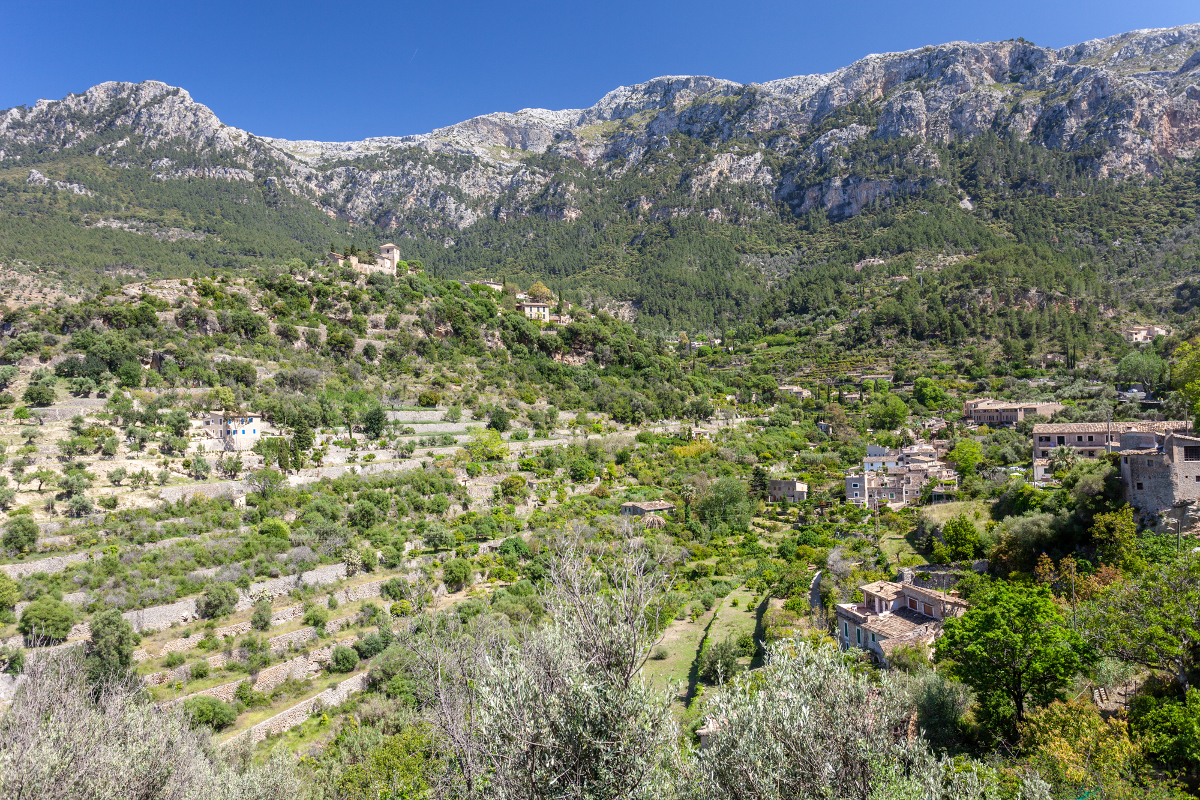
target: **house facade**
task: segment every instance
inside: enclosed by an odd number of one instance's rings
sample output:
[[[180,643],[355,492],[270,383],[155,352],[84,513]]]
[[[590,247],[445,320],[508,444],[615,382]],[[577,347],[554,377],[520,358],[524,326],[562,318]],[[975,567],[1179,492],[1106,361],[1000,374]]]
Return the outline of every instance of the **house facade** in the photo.
[[[940,592],[906,583],[879,581],[859,587],[864,599],[860,602],[844,603],[836,605],[837,637],[843,649],[857,648],[871,652],[886,665],[892,651],[901,645],[922,643],[931,645],[941,634],[944,621],[949,618],[961,616],[970,605],[954,592]]]
[[[650,514],[661,515],[673,512],[675,508],[674,504],[666,501],[635,501],[622,504],[620,508],[621,515],[643,517]]]
[[[530,300],[526,300],[516,304],[516,310],[528,319],[549,323],[550,319],[550,306],[548,302]]]
[[[1169,336],[1171,332],[1168,328],[1160,326],[1150,325],[1141,325],[1128,328],[1123,331],[1123,335],[1127,342],[1138,344],[1152,343],[1157,336]]]
[[[958,473],[953,469],[939,461],[925,464],[908,464],[887,469],[848,474],[845,478],[846,502],[868,508],[877,508],[884,505],[897,509],[919,502],[926,486],[930,486],[930,502],[943,502],[953,499],[958,489]]]
[[[197,449],[203,451],[238,451],[251,449],[265,432],[265,424],[260,413],[252,412],[232,416],[220,411],[214,411],[209,413],[200,420],[193,422],[193,428],[197,435]]]
[[[797,503],[805,501],[808,495],[808,485],[797,480],[771,479],[768,483],[768,496],[769,502],[781,502],[785,500],[790,503]]]
[[[1138,434],[1164,434],[1172,432],[1186,433],[1190,424],[1185,421],[1126,421],[1122,422],[1077,423],[1046,423],[1035,425],[1031,434],[1033,451],[1034,481],[1041,481],[1053,478],[1049,460],[1054,449],[1060,446],[1073,448],[1076,458],[1096,459],[1105,453],[1122,450],[1127,438],[1129,443],[1142,442],[1146,439]]]
[[[1120,453],[1120,470],[1126,498],[1130,504],[1145,514],[1161,514],[1187,501],[1200,502],[1200,436],[1172,432],[1163,433],[1155,432],[1143,432],[1125,435]]]
[[[1030,416],[1037,415],[1049,417],[1066,407],[1062,404],[1054,402],[1020,402],[1002,401],[986,398],[976,398],[976,399],[964,401],[963,408],[964,419],[977,424],[993,427],[1000,426],[1010,427]]]

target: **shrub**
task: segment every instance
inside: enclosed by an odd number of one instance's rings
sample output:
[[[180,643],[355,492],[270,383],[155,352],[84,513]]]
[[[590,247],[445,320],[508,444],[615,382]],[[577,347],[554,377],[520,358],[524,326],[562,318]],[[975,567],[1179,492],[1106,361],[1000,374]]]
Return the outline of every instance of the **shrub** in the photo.
[[[190,668],[190,677],[194,680],[199,680],[207,677],[210,673],[210,666],[207,660],[200,660],[192,664]]]
[[[730,637],[719,642],[712,643],[706,650],[702,659],[700,675],[705,681],[714,684],[721,682],[726,682],[739,671],[740,667],[737,660],[742,651]]]
[[[260,706],[265,706],[270,704],[270,700],[265,693],[254,691],[252,681],[244,681],[239,683],[235,690],[235,699],[240,706],[244,708],[252,708]]]
[[[404,579],[399,577],[395,577],[390,579],[381,586],[380,591],[381,595],[389,600],[398,601],[405,600],[408,595],[409,583]]]
[[[165,657],[163,663],[165,668],[169,669],[173,669],[182,665],[186,660],[183,654],[178,652],[172,652]]]
[[[440,393],[431,390],[427,390],[420,393],[418,397],[418,405],[422,407],[432,408],[437,406],[441,399]]]
[[[304,615],[304,621],[306,625],[319,628],[323,628],[329,620],[329,611],[311,602],[305,606]]]
[[[65,639],[69,633],[74,622],[74,611],[69,605],[48,595],[42,595],[24,609],[18,627],[19,631],[26,636],[39,637],[43,636],[55,639]]]
[[[353,648],[340,645],[336,645],[331,654],[329,669],[331,672],[344,673],[353,671],[357,666],[360,660],[359,655]]]
[[[250,621],[251,627],[256,630],[261,631],[265,631],[270,628],[272,619],[272,607],[271,603],[268,599],[264,598],[256,602],[254,608]]]
[[[472,562],[466,559],[460,558],[456,558],[449,561],[443,565],[443,579],[447,586],[459,586],[468,583],[474,573],[474,568]]]
[[[56,398],[56,394],[51,386],[44,384],[31,384],[25,391],[23,395],[24,401],[32,405],[39,406],[47,406],[53,404]]]
[[[268,517],[261,522],[258,527],[259,534],[268,537],[289,540],[291,535],[291,530],[287,523],[277,517]]]
[[[199,604],[199,609],[202,616],[211,619],[231,614],[234,610],[239,596],[237,590],[233,584],[228,582],[221,582],[208,587],[201,597]]]
[[[353,647],[361,659],[369,659],[382,652],[390,643],[391,637],[387,634],[379,632],[373,632],[354,643]]]
[[[35,548],[39,531],[37,523],[28,515],[19,515],[11,518],[6,524],[4,530],[3,543],[6,549],[15,550],[19,552],[27,552]]]
[[[208,727],[214,730],[220,730],[234,723],[237,717],[237,712],[232,706],[216,698],[205,696],[200,696],[187,699],[184,703],[185,710],[190,716],[193,727]]]

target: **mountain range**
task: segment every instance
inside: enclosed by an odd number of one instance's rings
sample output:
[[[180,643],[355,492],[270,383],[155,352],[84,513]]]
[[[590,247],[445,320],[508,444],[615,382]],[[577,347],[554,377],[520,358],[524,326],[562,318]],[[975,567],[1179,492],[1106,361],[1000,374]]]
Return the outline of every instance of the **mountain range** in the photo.
[[[611,91],[588,109],[490,113],[431,133],[335,143],[265,138],[227,125],[184,90],[156,82],[99,84],[80,94],[0,111],[0,234],[0,259],[84,272],[157,272],[239,265],[272,258],[312,258],[339,238],[370,246],[391,238],[446,274],[538,276],[557,289],[629,304],[648,316],[682,320],[696,315],[654,307],[654,294],[689,280],[661,272],[693,271],[695,287],[717,309],[698,318],[704,325],[744,315],[799,267],[841,259],[837,252],[888,258],[914,247],[847,248],[843,230],[860,245],[866,235],[856,218],[914,210],[954,217],[945,224],[1022,239],[988,204],[1029,191],[1051,200],[1095,186],[1117,187],[1159,181],[1192,163],[1200,143],[1200,23],[1174,28],[1136,31],[1063,48],[1046,48],[1021,39],[981,44],[959,42],[864,58],[835,72],[747,84],[701,76],[668,76]],[[965,251],[980,245],[937,234],[925,246]],[[730,271],[745,273],[737,287],[719,278]]]

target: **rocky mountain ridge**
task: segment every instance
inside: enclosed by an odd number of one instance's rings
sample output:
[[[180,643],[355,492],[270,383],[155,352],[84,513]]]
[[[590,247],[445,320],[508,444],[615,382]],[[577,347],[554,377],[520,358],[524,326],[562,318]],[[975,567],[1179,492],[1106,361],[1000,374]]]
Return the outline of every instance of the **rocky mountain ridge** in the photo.
[[[918,190],[928,182],[911,171],[938,166],[936,147],[992,132],[1062,151],[1085,153],[1089,169],[1101,177],[1132,178],[1158,174],[1173,161],[1193,158],[1200,143],[1200,23],[1173,28],[1136,31],[1054,50],[1020,40],[977,44],[959,42],[867,57],[831,73],[744,84],[703,76],[668,76],[611,91],[590,108],[555,111],[536,109],[488,114],[425,134],[333,143],[262,138],[225,124],[184,90],[156,82],[100,84],[79,95],[0,112],[0,168],[36,164],[58,153],[84,152],[122,167],[144,167],[163,180],[197,177],[276,181],[333,216],[393,231],[396,236],[451,235],[485,219],[532,215],[571,222],[598,187],[634,174],[661,174],[664,158],[679,168],[675,186],[623,200],[638,213],[657,219],[692,212],[685,199],[741,185],[761,210],[783,203],[797,215],[821,210],[835,219],[853,216],[870,203]],[[854,149],[874,140],[904,142],[883,167],[868,175],[855,160]],[[729,212],[710,208],[710,219]]]

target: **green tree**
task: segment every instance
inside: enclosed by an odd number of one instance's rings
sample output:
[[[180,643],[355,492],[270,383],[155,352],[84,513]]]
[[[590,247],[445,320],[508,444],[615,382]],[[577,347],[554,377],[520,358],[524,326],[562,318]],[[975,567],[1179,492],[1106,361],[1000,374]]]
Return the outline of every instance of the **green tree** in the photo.
[[[871,424],[877,430],[892,431],[899,427],[907,418],[909,414],[909,408],[898,396],[889,394],[880,402],[873,405],[870,410]]]
[[[38,406],[47,406],[53,404],[56,399],[56,394],[52,386],[47,384],[37,383],[27,387],[23,395],[23,400],[31,405]]]
[[[711,643],[706,649],[702,658],[700,672],[700,678],[711,684],[724,683],[731,679],[740,669],[738,658],[741,654],[741,650],[737,644],[730,636],[723,640]]]
[[[1048,589],[996,583],[974,601],[962,616],[945,619],[943,635],[936,644],[936,661],[949,663],[949,671],[979,694],[983,714],[1011,735],[1025,718],[1027,705],[1044,706],[1061,696],[1063,691],[1088,660],[1088,651],[1082,638],[1067,627]]]
[[[66,639],[75,620],[74,610],[69,605],[48,595],[43,595],[25,607],[18,625],[19,631],[26,636],[35,637],[47,637],[53,639]]]
[[[1150,350],[1129,352],[1117,365],[1117,377],[1119,382],[1125,384],[1137,383],[1142,385],[1145,391],[1154,391],[1160,382],[1166,370],[1166,364],[1157,354]]]
[[[942,540],[934,549],[935,561],[946,563],[953,561],[974,559],[979,546],[979,536],[977,528],[965,515],[960,514],[947,521],[942,530]]]
[[[201,615],[207,618],[212,619],[233,613],[239,597],[236,587],[231,582],[220,582],[209,586],[202,595],[198,604]]]
[[[944,407],[948,401],[945,390],[936,384],[930,377],[921,377],[914,380],[913,397],[923,406],[930,409],[936,409]]]
[[[330,672],[345,673],[353,671],[358,665],[360,659],[358,654],[353,648],[342,645],[338,645],[333,648],[330,657],[330,663],[329,668]]]
[[[255,603],[250,622],[252,628],[259,631],[265,631],[270,628],[272,619],[272,606],[269,599],[263,598]]]
[[[0,570],[0,613],[6,613],[12,610],[20,599],[21,595],[20,589],[17,583],[5,573]]]
[[[473,563],[466,558],[456,558],[446,562],[443,566],[443,580],[447,586],[461,586],[469,582],[474,572]]]
[[[362,415],[360,421],[362,424],[364,432],[368,438],[372,440],[380,438],[383,434],[387,423],[387,415],[384,409],[378,405],[374,405]]]
[[[1052,450],[1048,460],[1048,465],[1052,474],[1056,475],[1063,472],[1068,472],[1075,463],[1077,459],[1075,449],[1070,447],[1061,445],[1056,447]]]
[[[1137,524],[1133,518],[1132,507],[1127,504],[1116,511],[1096,515],[1089,533],[1102,561],[1122,569],[1128,569],[1138,563],[1137,548]]]
[[[107,678],[126,675],[133,666],[133,650],[140,640],[129,621],[123,618],[118,609],[106,609],[93,615],[89,621],[90,637],[84,667],[90,681],[96,683]]]
[[[947,455],[947,459],[953,464],[961,475],[970,475],[975,473],[977,465],[983,461],[983,453],[980,444],[972,439],[961,439]]]
[[[28,552],[36,547],[39,530],[37,523],[27,514],[20,514],[10,518],[4,529],[3,543],[6,549],[22,552]]]
[[[1185,692],[1190,686],[1190,681],[1200,666],[1200,554],[1185,553],[1181,558],[1155,565],[1134,579],[1113,584],[1095,602],[1084,605],[1080,610],[1084,629],[1097,639],[1102,652],[1118,659],[1171,674]]]
[[[507,447],[498,431],[487,428],[471,430],[465,449],[472,459],[476,461],[498,461],[503,460],[507,453]]]

